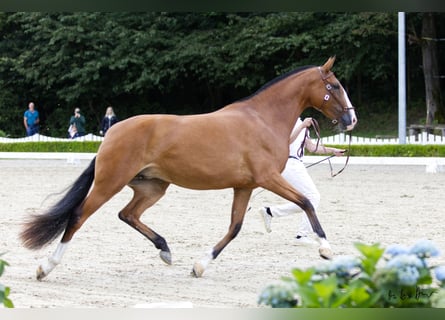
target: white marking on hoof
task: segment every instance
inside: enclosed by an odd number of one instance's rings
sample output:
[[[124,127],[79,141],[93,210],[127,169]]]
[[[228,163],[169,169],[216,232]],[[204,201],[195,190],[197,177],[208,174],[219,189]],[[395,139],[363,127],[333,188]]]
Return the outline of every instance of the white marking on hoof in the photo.
[[[51,257],[49,257],[46,261],[42,262],[40,266],[37,268],[36,275],[37,280],[41,280],[45,277],[56,267],[59,262],[55,260]]]
[[[68,242],[66,243],[59,243],[54,253],[45,261],[37,268],[36,275],[37,280],[41,280],[49,274],[60,262],[64,253],[66,250],[68,246]]]
[[[162,261],[169,265],[172,265],[172,260],[171,253],[167,251],[161,251],[160,253],[160,257]]]
[[[330,248],[326,248],[320,247],[319,249],[319,253],[322,258],[328,260],[332,260],[333,256],[332,250]]]
[[[330,245],[328,241],[324,238],[319,238],[320,245],[319,249],[319,253],[322,258],[324,259],[331,260],[333,257],[333,253]]]
[[[213,249],[210,249],[200,261],[195,263],[193,267],[192,274],[193,275],[198,278],[201,277],[208,265],[213,259]]]
[[[197,278],[200,278],[204,272],[205,270],[205,268],[198,262],[196,262],[193,267],[191,274],[192,275]]]
[[[40,281],[45,277],[46,277],[46,275],[44,271],[43,270],[42,266],[39,266],[36,271],[36,278],[39,282]]]

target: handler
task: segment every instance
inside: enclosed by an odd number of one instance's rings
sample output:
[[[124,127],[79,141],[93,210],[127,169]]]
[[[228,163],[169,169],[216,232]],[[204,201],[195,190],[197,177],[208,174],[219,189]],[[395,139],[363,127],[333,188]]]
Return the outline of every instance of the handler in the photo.
[[[290,136],[290,144],[289,149],[290,153],[285,168],[281,174],[295,189],[309,199],[316,212],[320,202],[320,194],[303,163],[304,149],[317,154],[333,154],[337,156],[342,156],[346,150],[330,147],[326,147],[319,144],[315,144],[310,138],[307,130],[313,123],[312,118],[305,118],[303,122],[299,117]],[[263,219],[265,227],[267,232],[271,232],[271,223],[272,217],[280,217],[301,212],[301,209],[294,202],[288,202],[282,205],[261,207],[259,211]],[[317,242],[309,236],[313,233],[312,228],[306,214],[302,214],[301,223],[296,236],[297,243],[304,244],[314,244]]]

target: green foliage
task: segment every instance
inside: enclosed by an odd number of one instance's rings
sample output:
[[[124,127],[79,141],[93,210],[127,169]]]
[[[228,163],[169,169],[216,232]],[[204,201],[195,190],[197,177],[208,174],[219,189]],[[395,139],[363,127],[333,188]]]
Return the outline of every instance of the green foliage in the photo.
[[[355,145],[351,146],[351,155],[369,156],[378,157],[382,156],[391,157],[445,157],[445,145],[422,145],[406,144],[404,145]]]
[[[349,151],[351,156],[358,156],[381,157],[445,157],[445,145],[421,145],[409,144],[401,145],[397,144],[383,145],[358,145],[352,144]],[[350,145],[328,145],[335,147],[343,149],[348,149]],[[306,153],[309,155],[312,153]]]
[[[0,143],[0,152],[75,152],[96,153],[99,147],[100,142],[81,141],[70,141],[66,142],[31,142],[9,143]]]
[[[3,305],[8,308],[12,308],[14,307],[13,303],[8,297],[10,293],[10,288],[5,286],[4,285],[0,283],[0,304],[4,304]],[[4,271],[5,267],[9,265],[5,260],[1,259],[0,260],[0,277],[1,277]],[[1,253],[0,256],[1,257],[4,253]]]
[[[0,14],[0,129],[10,136],[24,136],[23,114],[29,101],[34,101],[42,119],[42,131],[47,135],[64,137],[73,108],[80,107],[87,119],[87,132],[97,132],[101,117],[107,105],[113,105],[120,119],[143,113],[172,113],[183,114],[208,112],[248,95],[276,76],[298,66],[323,63],[330,55],[338,55],[335,71],[350,93],[351,98],[363,115],[384,105],[385,111],[396,110],[395,100],[397,65],[397,13],[369,12],[350,13],[328,12],[320,13],[310,12],[227,13],[211,12],[190,13],[130,12],[77,12],[69,13],[51,12],[12,12]],[[423,93],[417,88],[424,83],[421,72],[410,79],[409,84],[415,87],[411,92],[410,99],[418,99]],[[420,52],[408,46],[411,70],[420,70]],[[415,27],[420,21],[412,19]]]
[[[351,145],[351,156],[365,156],[382,157],[386,156],[409,157],[445,157],[445,145],[410,145]],[[63,141],[59,142],[28,142],[6,143],[0,143],[0,152],[84,152],[93,153],[97,151],[101,142],[77,141]],[[342,148],[347,148],[350,146],[344,145],[335,145],[335,147]]]
[[[439,255],[438,249],[429,240],[420,240],[410,248],[397,245],[390,246],[385,249],[376,244],[372,245],[354,244],[361,256],[340,256],[330,261],[305,270],[297,268],[292,270],[292,277],[283,278],[281,282],[266,287],[259,297],[259,303],[273,307],[348,308],[389,307],[443,307],[445,303],[445,266],[430,266],[428,259]]]

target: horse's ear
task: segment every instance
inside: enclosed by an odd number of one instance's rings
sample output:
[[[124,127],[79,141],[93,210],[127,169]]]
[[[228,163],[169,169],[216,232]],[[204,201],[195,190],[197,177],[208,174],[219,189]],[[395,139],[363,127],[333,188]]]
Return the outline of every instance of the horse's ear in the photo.
[[[333,56],[329,58],[325,64],[321,67],[324,72],[324,73],[328,73],[330,71],[334,64],[336,58],[337,57]]]

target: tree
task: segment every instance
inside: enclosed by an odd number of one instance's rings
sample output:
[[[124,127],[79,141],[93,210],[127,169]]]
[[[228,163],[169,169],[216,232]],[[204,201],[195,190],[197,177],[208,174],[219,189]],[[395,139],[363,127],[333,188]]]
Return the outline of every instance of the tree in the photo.
[[[345,85],[353,101],[359,106],[361,114],[386,112],[395,105],[397,58],[397,15],[393,13],[364,12],[360,13],[273,12],[261,13],[168,13],[148,12],[132,13],[118,12],[106,13],[88,12],[62,13],[19,12],[15,13],[0,13],[0,129],[12,135],[23,135],[23,129],[20,125],[24,107],[29,100],[36,102],[48,135],[65,136],[68,118],[74,107],[81,107],[88,120],[87,131],[97,131],[99,121],[107,105],[114,105],[120,119],[143,113],[173,113],[180,114],[210,112],[252,93],[268,81],[283,73],[302,65],[316,65],[324,63],[329,56],[337,55],[335,72]]]
[[[445,107],[442,99],[440,78],[441,78],[440,70],[439,55],[437,44],[438,39],[436,30],[438,26],[436,22],[436,14],[431,12],[418,14],[418,17],[413,17],[411,25],[411,33],[409,36],[409,43],[418,45],[421,49],[421,64],[423,73],[425,93],[426,116],[425,121],[426,124],[430,125],[437,121],[445,121]],[[420,31],[420,37],[416,29],[416,22],[418,23]],[[439,21],[443,20],[443,14],[439,16],[442,17]]]
[[[421,43],[422,47],[422,59],[425,82],[426,102],[426,124],[433,124],[436,117],[437,118],[443,118],[440,120],[444,120],[443,113],[439,116],[439,111],[443,109],[440,84],[440,71],[438,59],[438,54],[436,40],[437,40],[434,13],[424,13],[422,21],[422,39]]]

